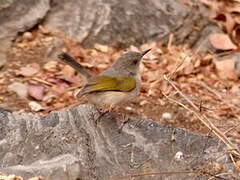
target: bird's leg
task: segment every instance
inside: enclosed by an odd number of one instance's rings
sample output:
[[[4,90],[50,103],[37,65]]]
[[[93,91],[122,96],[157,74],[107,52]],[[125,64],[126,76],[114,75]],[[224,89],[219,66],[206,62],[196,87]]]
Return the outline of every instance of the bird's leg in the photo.
[[[119,115],[120,114],[119,123],[117,123],[118,125],[118,132],[121,133],[122,131],[123,126],[129,121],[129,116],[125,114],[121,113],[122,114],[116,112],[114,106],[111,105],[110,107],[105,110],[100,108],[95,105],[96,111],[97,109],[99,116],[95,119],[95,123],[97,126],[97,124],[104,115],[110,112],[114,112],[114,110],[117,115]]]
[[[118,132],[121,133],[122,131],[123,126],[129,121],[129,116],[125,114],[122,114],[121,121],[121,122],[118,128]]]
[[[121,133],[122,131],[123,126],[129,121],[129,116],[123,113],[119,113],[118,110],[119,110],[118,107],[110,106],[110,108],[106,111],[109,112],[113,112],[117,115],[119,120],[118,119],[117,125],[118,123],[118,132]]]
[[[96,106],[95,107],[99,115],[98,116],[95,120],[95,124],[97,125],[101,118],[102,117],[107,113],[107,112],[100,108]]]
[[[99,115],[95,121],[95,124],[97,124],[100,119],[106,114],[112,111],[113,109],[113,108],[111,105],[108,109],[104,110],[102,109],[96,106],[95,105],[96,110],[97,110]]]

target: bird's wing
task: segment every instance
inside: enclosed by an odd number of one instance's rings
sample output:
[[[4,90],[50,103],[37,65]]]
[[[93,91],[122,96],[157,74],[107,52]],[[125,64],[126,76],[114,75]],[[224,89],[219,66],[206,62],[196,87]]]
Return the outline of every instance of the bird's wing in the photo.
[[[110,91],[114,91],[129,92],[133,90],[136,86],[136,82],[134,78],[130,77],[118,77],[102,76],[98,76],[96,77],[90,78],[88,82],[84,87],[82,90],[81,89],[77,95],[77,97],[80,97],[85,94],[95,92]]]

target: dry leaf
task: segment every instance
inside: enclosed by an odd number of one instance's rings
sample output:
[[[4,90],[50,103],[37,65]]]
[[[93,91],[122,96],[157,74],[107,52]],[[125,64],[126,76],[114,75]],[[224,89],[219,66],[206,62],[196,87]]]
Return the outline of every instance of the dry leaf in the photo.
[[[16,93],[17,93],[18,96],[22,98],[26,98],[28,93],[27,86],[24,84],[19,82],[15,82],[13,83],[8,86],[8,90],[12,91]]]
[[[45,109],[40,105],[42,104],[40,104],[35,101],[30,101],[28,104],[31,110],[37,112],[43,110]]]
[[[38,177],[34,177],[27,179],[30,180],[44,180],[43,177],[39,176]]]
[[[238,84],[236,84],[232,86],[230,90],[230,92],[239,96],[240,96],[240,88]]]
[[[209,37],[210,42],[214,48],[222,50],[230,50],[237,49],[237,47],[231,40],[228,35],[224,34],[217,33],[215,34],[211,34]]]
[[[73,83],[76,81],[75,74],[76,71],[71,67],[67,65],[65,66],[64,66],[62,70],[57,74],[61,75],[57,77],[61,79],[62,79],[68,82]]]
[[[43,99],[44,91],[45,87],[41,85],[29,84],[28,85],[28,94],[32,97],[37,100],[41,100]]]
[[[47,81],[51,83],[55,84],[60,88],[69,88],[69,84],[62,80],[58,78],[48,78]]]
[[[237,171],[240,172],[240,160],[238,160],[235,165]]]
[[[222,79],[237,80],[238,78],[237,74],[236,74],[234,66],[235,64],[235,60],[234,58],[230,59],[232,58],[228,59],[222,60],[215,60],[214,62],[216,66],[217,71],[220,78]]]
[[[43,67],[43,69],[44,69],[50,72],[57,72],[58,62],[56,61],[50,61],[46,63]]]
[[[23,178],[19,176],[13,175],[5,175],[0,173],[0,180],[23,180]]]
[[[23,39],[28,40],[32,40],[33,38],[33,36],[31,32],[24,32],[23,36],[22,37]]]
[[[58,97],[51,92],[49,92],[43,97],[43,101],[47,103],[48,104],[50,104],[53,100],[57,98]]]
[[[226,22],[225,22],[227,33],[229,34],[233,31],[234,27],[236,24],[236,23],[233,18],[229,13],[227,13],[225,14],[226,20]]]
[[[39,64],[35,63],[31,63],[33,64],[30,64],[25,67],[20,68],[20,71],[17,72],[18,75],[21,75],[27,77],[32,76],[40,71],[40,67]]]

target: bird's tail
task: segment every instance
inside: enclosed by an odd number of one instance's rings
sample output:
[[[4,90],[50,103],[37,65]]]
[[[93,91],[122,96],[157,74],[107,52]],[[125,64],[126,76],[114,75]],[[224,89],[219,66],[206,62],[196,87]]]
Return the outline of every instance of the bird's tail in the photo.
[[[61,52],[58,56],[58,57],[60,60],[68,65],[69,65],[82,75],[87,79],[91,78],[92,76],[91,74],[87,72],[85,68],[80,64],[72,57],[68,54],[63,52],[62,54]]]

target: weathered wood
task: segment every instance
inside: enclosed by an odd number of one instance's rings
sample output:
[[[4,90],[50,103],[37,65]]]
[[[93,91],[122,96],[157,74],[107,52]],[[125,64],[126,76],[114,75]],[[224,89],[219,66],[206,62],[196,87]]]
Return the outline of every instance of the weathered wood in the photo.
[[[194,170],[202,167],[208,161],[216,162],[223,165],[225,172],[233,169],[233,165],[225,153],[225,146],[216,139],[212,137],[196,134],[180,129],[164,126],[152,121],[132,119],[123,127],[123,131],[119,133],[115,117],[110,114],[106,114],[96,126],[94,120],[98,115],[95,108],[89,105],[82,105],[78,107],[64,111],[54,112],[45,117],[41,117],[30,114],[19,114],[15,112],[11,113],[4,110],[0,111],[0,172],[8,173],[12,173],[26,177],[41,175],[48,180],[74,180],[78,179],[85,180],[92,180],[96,179],[103,180],[117,179],[128,174],[147,172]],[[151,179],[156,180],[162,179],[166,180],[185,179],[207,179],[207,175],[195,174],[167,174],[161,175],[139,177],[135,179],[147,180]],[[183,156],[179,159],[175,157],[177,152],[182,152]],[[126,177],[122,179],[131,179]]]

